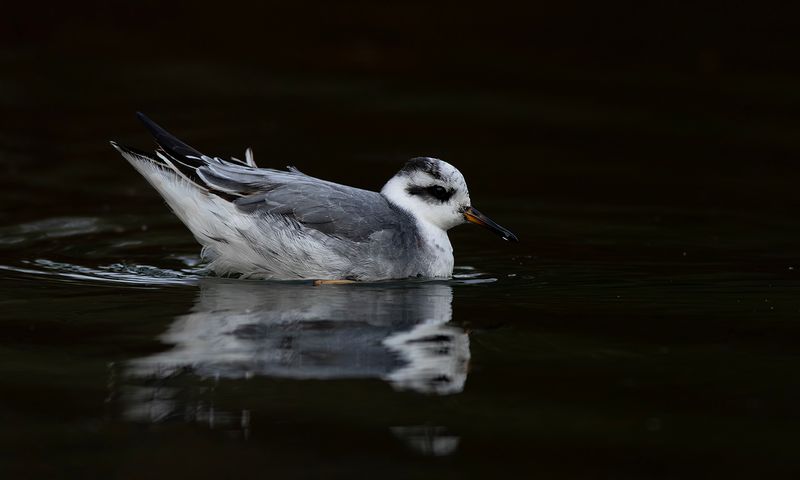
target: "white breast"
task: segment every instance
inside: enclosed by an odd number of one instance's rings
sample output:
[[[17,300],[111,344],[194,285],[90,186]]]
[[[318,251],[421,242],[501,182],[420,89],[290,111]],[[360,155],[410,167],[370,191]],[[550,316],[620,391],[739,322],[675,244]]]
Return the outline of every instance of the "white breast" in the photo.
[[[426,251],[425,253],[430,257],[428,267],[430,271],[424,272],[424,276],[444,278],[448,278],[452,276],[454,264],[453,248],[446,231],[418,218],[417,221],[423,243],[423,247]]]

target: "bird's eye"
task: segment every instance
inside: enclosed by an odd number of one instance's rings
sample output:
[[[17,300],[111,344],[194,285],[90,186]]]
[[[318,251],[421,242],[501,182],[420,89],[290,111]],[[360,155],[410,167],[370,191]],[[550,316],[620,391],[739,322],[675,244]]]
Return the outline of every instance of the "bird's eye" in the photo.
[[[438,185],[434,185],[426,188],[426,190],[430,195],[439,200],[444,201],[448,200],[452,194],[452,193],[443,187]]]

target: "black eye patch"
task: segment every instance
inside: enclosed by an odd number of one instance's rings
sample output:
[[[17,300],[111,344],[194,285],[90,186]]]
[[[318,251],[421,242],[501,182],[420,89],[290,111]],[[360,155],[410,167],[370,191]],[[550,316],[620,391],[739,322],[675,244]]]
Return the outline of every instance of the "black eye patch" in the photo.
[[[447,189],[438,185],[435,185],[426,187],[415,186],[411,186],[407,188],[408,193],[412,195],[418,195],[435,199],[441,202],[445,202],[449,200],[455,192],[455,189]]]
[[[450,192],[443,187],[436,185],[435,186],[427,187],[426,190],[430,195],[437,199],[442,201],[446,201],[452,196],[452,192]]]

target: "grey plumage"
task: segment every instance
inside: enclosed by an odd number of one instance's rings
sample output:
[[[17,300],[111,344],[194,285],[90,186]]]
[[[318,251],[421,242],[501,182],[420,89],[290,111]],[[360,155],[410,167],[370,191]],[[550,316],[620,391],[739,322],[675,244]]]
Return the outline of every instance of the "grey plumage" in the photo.
[[[223,165],[211,165],[198,169],[198,174],[210,188],[241,196],[233,201],[240,211],[258,215],[268,214],[285,216],[293,219],[305,227],[314,229],[325,234],[360,242],[368,240],[371,235],[381,231],[403,232],[415,229],[413,219],[403,211],[393,206],[379,193],[333,183],[303,174],[295,169],[287,172],[268,169],[249,169],[237,166]]]
[[[400,278],[419,275],[425,269],[416,262],[425,259],[425,255],[414,255],[418,241],[418,231],[414,219],[407,213],[391,204],[379,193],[338,184],[306,175],[295,169],[284,171],[269,169],[256,169],[221,163],[207,165],[198,169],[198,174],[209,188],[238,196],[233,202],[239,212],[254,216],[262,223],[273,222],[278,218],[287,219],[286,226],[333,248],[339,253],[352,259],[354,265],[336,273],[336,277],[352,279]],[[381,264],[379,277],[364,270],[364,264],[368,264],[373,272]]]
[[[432,253],[417,249],[419,233],[414,220],[408,213],[391,204],[381,194],[317,179],[292,168],[287,171],[253,167],[244,162],[207,156],[181,142],[149,120],[147,125],[157,138],[160,147],[154,156],[112,142],[113,146],[149,180],[204,247],[203,256],[213,270],[222,275],[240,274],[248,277],[280,279],[333,278],[365,280],[427,276]]]
[[[445,278],[451,276],[453,268],[452,248],[446,230],[469,220],[489,228],[505,238],[516,240],[515,236],[472,208],[464,177],[451,165],[435,158],[419,157],[411,160],[377,193],[334,183],[309,176],[292,167],[285,171],[256,167],[251,150],[247,149],[245,161],[207,156],[176,138],[143,115],[138,114],[159,145],[154,155],[110,142],[152,185],[203,246],[202,255],[211,270],[219,274],[271,279],[334,279],[375,280],[412,277]]]

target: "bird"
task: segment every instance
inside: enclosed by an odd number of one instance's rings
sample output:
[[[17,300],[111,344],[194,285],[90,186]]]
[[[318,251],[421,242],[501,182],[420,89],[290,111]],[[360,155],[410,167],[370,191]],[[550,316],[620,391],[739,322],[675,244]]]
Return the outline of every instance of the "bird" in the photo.
[[[519,241],[515,234],[493,221],[472,206],[465,179],[459,170],[445,161],[430,157],[413,157],[377,192],[343,185],[310,176],[291,166],[284,170],[257,167],[251,148],[246,149],[244,160],[210,157],[183,142],[138,111],[136,115],[154,137],[157,147],[152,154],[111,141],[111,145],[153,186],[202,247],[201,257],[209,271],[219,276],[267,280],[314,280],[315,284],[365,282],[414,278],[445,279],[452,277],[454,262],[453,249],[446,231],[465,222],[480,225],[510,241]]]

